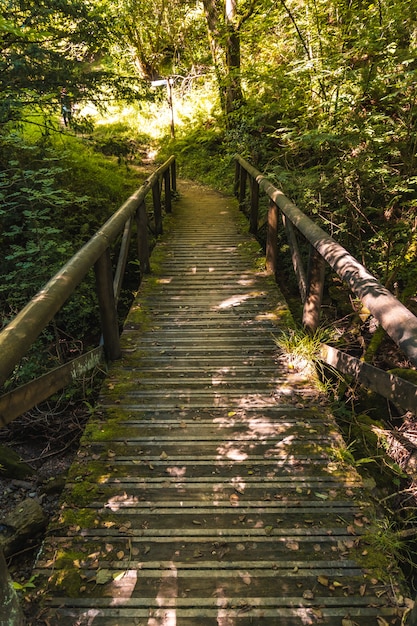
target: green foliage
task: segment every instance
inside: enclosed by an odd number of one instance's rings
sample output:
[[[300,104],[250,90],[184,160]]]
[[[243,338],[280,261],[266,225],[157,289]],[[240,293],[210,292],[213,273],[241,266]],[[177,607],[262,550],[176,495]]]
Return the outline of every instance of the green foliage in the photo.
[[[334,329],[329,327],[320,327],[312,334],[308,333],[305,328],[295,327],[282,330],[274,339],[277,346],[287,358],[289,367],[298,371],[306,369],[319,375],[318,385],[328,390],[335,388],[342,379],[341,375],[335,370],[324,365],[321,359],[320,354],[322,344],[328,344],[335,343],[336,339],[336,333]]]
[[[36,588],[35,581],[38,575],[34,575],[29,578],[30,579],[24,582],[20,583],[16,581],[13,581],[13,588],[18,591],[22,592],[24,594],[28,592],[30,590]]]
[[[3,133],[0,148],[0,238],[3,254],[0,260],[1,283],[0,288],[0,312],[4,326],[94,233],[140,184],[136,173],[119,167],[74,137],[33,135],[23,126],[20,133]],[[98,314],[93,272],[83,282],[62,310],[45,330],[7,383],[8,387],[26,382],[52,365],[62,362],[71,354],[82,349],[82,345],[97,345],[99,329],[97,325]]]

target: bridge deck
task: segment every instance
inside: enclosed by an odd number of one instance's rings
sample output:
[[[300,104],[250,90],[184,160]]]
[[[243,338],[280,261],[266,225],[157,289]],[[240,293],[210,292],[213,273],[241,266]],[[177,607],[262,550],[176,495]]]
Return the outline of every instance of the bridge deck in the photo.
[[[273,334],[289,320],[286,305],[272,281],[253,267],[248,254],[248,237],[237,228],[238,214],[232,200],[188,184],[177,204],[169,235],[158,245],[152,275],[144,281],[123,331],[123,358],[112,366],[101,395],[101,405],[90,421],[77,458],[71,470],[59,519],[53,522],[38,562],[39,583],[45,588],[45,624],[187,626],[200,624],[224,626],[326,624],[339,626],[401,624],[396,566],[367,543],[366,534],[372,532],[375,515],[368,492],[354,469],[341,463],[343,443],[327,405],[313,387],[310,377],[290,369],[274,343]]]

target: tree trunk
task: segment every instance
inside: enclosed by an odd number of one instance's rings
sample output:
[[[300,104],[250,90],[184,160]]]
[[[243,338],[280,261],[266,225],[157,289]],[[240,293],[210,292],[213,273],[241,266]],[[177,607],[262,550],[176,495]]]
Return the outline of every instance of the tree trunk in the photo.
[[[203,0],[207,23],[210,47],[218,83],[221,105],[227,119],[241,104],[243,100],[241,82],[241,70],[240,31],[241,23],[238,18],[237,5],[237,0],[226,0],[224,6],[224,13],[221,12],[215,0]]]
[[[226,0],[225,7],[225,20],[227,36],[226,37],[226,49],[225,53],[226,61],[225,101],[226,107],[226,114],[228,115],[238,108],[242,104],[243,96],[241,85],[241,60],[240,37],[240,26],[237,20],[237,13],[236,0]]]

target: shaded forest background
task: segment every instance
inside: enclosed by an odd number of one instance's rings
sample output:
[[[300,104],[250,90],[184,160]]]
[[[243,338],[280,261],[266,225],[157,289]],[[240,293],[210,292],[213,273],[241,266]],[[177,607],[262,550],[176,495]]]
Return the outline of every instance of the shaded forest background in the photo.
[[[233,154],[240,153],[267,176],[354,255],[412,310],[417,314],[417,4],[412,0],[204,0],[88,0],[0,0],[0,245],[0,323],[3,327],[148,175],[149,169],[175,152],[181,176],[195,178],[230,193],[233,185]],[[97,343],[97,307],[92,276],[81,287],[44,333],[5,386],[4,392]],[[353,343],[355,354],[386,369],[411,367],[358,312],[358,305],[335,278],[325,294],[326,318],[341,327],[346,343]],[[357,420],[347,419],[359,458],[371,461],[370,443],[379,444],[371,428],[388,408],[372,399],[358,410]],[[138,281],[137,263],[131,259],[131,279],[123,296],[126,310]],[[65,88],[72,105],[72,121],[66,127],[61,112],[61,89]],[[90,388],[70,390],[64,402],[75,403],[74,396],[89,405]],[[170,80],[173,100],[170,104],[166,87],[152,85],[153,81]],[[51,419],[49,433],[57,434],[62,425]],[[390,463],[397,481],[404,478],[400,468]],[[288,299],[292,298],[290,278],[286,277]],[[280,249],[285,254],[287,243],[280,240]]]

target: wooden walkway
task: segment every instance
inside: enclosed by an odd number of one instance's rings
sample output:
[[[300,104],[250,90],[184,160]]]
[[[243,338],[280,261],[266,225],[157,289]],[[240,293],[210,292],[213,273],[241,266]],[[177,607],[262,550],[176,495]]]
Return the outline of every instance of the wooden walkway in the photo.
[[[174,209],[175,217],[168,235],[163,238],[153,257],[153,274],[144,281],[123,331],[123,359],[112,366],[103,388],[100,406],[90,422],[69,478],[58,520],[54,520],[37,565],[38,584],[44,588],[43,624],[102,626],[215,626],[284,626],[318,624],[345,626],[400,624],[402,612],[396,565],[368,544],[365,533],[372,534],[375,514],[369,496],[356,471],[341,462],[343,443],[327,406],[307,378],[290,369],[276,348],[272,334],[289,320],[286,305],[272,281],[254,268],[248,253],[248,237],[237,228],[239,218],[234,201],[188,183]]]

